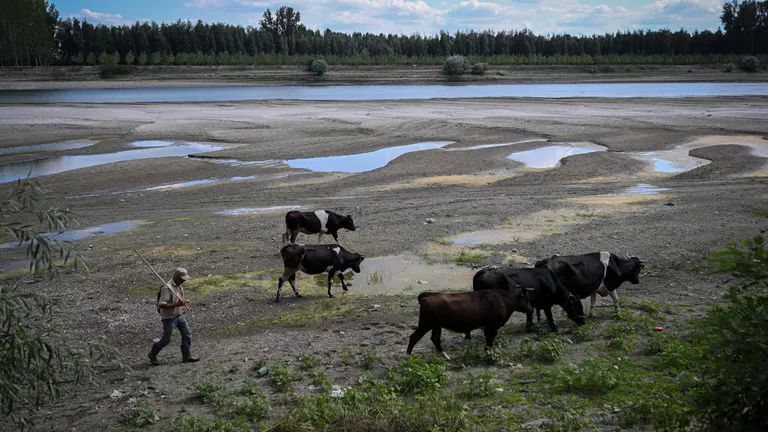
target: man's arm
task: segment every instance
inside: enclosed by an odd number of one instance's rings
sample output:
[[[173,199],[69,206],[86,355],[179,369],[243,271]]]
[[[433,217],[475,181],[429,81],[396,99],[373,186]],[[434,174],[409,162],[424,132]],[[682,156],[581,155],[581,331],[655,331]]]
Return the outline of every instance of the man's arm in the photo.
[[[178,307],[185,306],[185,302],[179,299],[175,302],[173,301],[176,297],[167,286],[163,286],[163,292],[161,296],[161,300],[159,300],[157,306],[161,309],[172,309]]]

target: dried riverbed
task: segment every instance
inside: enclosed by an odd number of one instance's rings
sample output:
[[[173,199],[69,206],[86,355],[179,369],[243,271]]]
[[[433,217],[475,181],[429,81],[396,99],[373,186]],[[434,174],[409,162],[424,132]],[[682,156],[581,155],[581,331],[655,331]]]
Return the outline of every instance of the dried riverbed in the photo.
[[[74,140],[94,140],[93,145],[0,155],[0,163],[149,150],[127,148],[133,141],[158,140],[212,144],[204,159],[178,154],[95,165],[39,177],[54,203],[64,204],[77,214],[81,230],[122,221],[146,221],[125,231],[72,239],[89,259],[91,272],[32,282],[29,289],[62,294],[61,325],[73,339],[92,340],[103,336],[118,348],[132,371],[107,371],[95,388],[76,388],[68,399],[45,406],[36,420],[38,429],[118,429],[119,413],[133,396],[151,402],[162,413],[158,430],[170,428],[174,415],[204,410],[191,402],[187,384],[210,378],[235,388],[252,376],[253,361],[297,363],[300,355],[313,354],[334,384],[353,385],[363,370],[344,359],[368,347],[383,366],[403,359],[406,339],[416,321],[416,294],[423,290],[468,289],[475,265],[525,265],[548,255],[604,250],[640,255],[650,263],[640,285],[622,288],[622,297],[683,305],[690,315],[723,294],[722,280],[699,272],[701,258],[727,241],[749,237],[765,225],[754,213],[768,206],[766,164],[768,101],[763,97],[722,98],[601,100],[590,99],[542,100],[489,99],[393,102],[277,102],[0,106],[0,149]],[[288,296],[278,305],[271,302],[281,265],[278,253],[285,210],[326,208],[354,216],[357,232],[341,232],[342,245],[367,257],[348,294],[325,300],[323,279],[299,275],[302,300]],[[189,290],[194,304],[191,320],[196,351],[205,361],[194,365],[178,365],[175,340],[161,355],[162,367],[148,368],[145,355],[159,328],[153,302],[157,284],[130,252],[135,246],[166,275],[178,264],[187,267],[195,279]],[[281,161],[363,154],[424,142],[441,144],[407,153],[369,171],[348,169],[312,170]],[[569,156],[545,167],[531,167],[508,156],[567,143],[589,143],[604,150]],[[651,152],[680,164],[692,156],[702,161],[679,172],[658,172],[652,159],[637,156]],[[522,318],[514,315],[505,337],[510,344],[519,343]],[[463,349],[460,334],[442,337],[449,353]],[[574,346],[572,355],[583,359],[589,347]],[[419,354],[433,350],[426,339],[416,347]],[[313,243],[317,237],[301,235],[299,241]],[[274,402],[281,396],[264,385]],[[127,396],[108,398],[115,388]],[[305,381],[298,393],[311,394]],[[18,278],[18,270],[3,275]]]

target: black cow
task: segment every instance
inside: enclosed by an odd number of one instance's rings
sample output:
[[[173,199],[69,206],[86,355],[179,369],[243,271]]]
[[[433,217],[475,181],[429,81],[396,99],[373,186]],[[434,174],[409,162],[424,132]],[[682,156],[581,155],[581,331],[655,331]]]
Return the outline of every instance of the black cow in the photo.
[[[496,290],[458,293],[442,293],[424,292],[417,297],[420,305],[418,326],[410,337],[407,352],[411,354],[413,347],[428,331],[432,331],[431,339],[438,352],[443,355],[446,359],[450,359],[441,346],[441,333],[443,328],[457,332],[465,333],[483,327],[486,340],[486,346],[491,347],[499,330],[508,320],[514,311],[530,313],[530,306],[525,290],[517,290]]]
[[[616,291],[623,282],[627,281],[633,284],[639,284],[639,274],[644,265],[643,261],[638,258],[628,254],[623,258],[608,252],[597,252],[582,255],[566,256],[555,256],[539,261],[535,264],[535,268],[547,268],[555,274],[560,282],[564,286],[573,294],[581,299],[591,296],[590,303],[589,316],[594,317],[593,309],[598,292],[602,296],[610,295],[614,303],[616,314],[620,313],[618,298]]]
[[[544,310],[548,323],[552,331],[558,331],[552,315],[551,306],[556,305],[561,306],[571,320],[580,325],[585,324],[583,308],[581,301],[569,292],[552,272],[547,269],[539,268],[504,268],[500,269],[484,269],[476,273],[473,278],[473,291],[499,289],[510,290],[529,289],[528,295],[532,308],[539,310]],[[533,330],[533,316],[532,311],[527,314],[526,326],[528,330]],[[466,333],[467,339],[470,333]]]
[[[356,253],[349,252],[339,245],[334,244],[318,245],[305,245],[289,244],[280,249],[284,264],[284,271],[279,280],[275,302],[279,301],[282,285],[288,280],[297,298],[301,296],[295,287],[295,275],[299,271],[309,274],[318,274],[328,272],[328,297],[333,298],[331,291],[333,277],[337,272],[344,291],[348,290],[347,285],[344,280],[343,272],[350,268],[356,273],[360,273],[360,263],[364,260],[364,256]]]
[[[331,234],[336,242],[339,243],[338,236],[338,230],[343,228],[352,231],[356,231],[351,215],[343,216],[331,211],[325,210],[318,210],[313,212],[290,211],[285,215],[286,227],[286,231],[283,235],[283,243],[286,243],[290,238],[290,243],[294,243],[299,232],[306,234],[318,234],[318,241],[321,241],[323,234]]]

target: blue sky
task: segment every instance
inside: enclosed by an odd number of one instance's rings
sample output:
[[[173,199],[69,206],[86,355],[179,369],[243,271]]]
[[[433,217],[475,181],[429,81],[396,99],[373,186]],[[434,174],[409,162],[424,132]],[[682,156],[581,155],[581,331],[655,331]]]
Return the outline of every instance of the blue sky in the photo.
[[[433,33],[443,29],[450,31],[473,29],[490,29],[495,30],[528,28],[537,33],[556,33],[587,34],[639,29],[684,28],[689,30],[718,29],[722,0],[622,0],[616,1],[594,0],[326,0],[301,0],[272,2],[267,0],[140,0],[122,1],[90,0],[53,0],[63,17],[75,17],[108,24],[119,24],[150,20],[161,22],[172,22],[178,19],[228,23],[244,25],[257,25],[263,11],[267,8],[275,9],[282,5],[292,6],[301,12],[303,23],[310,28],[382,33]]]

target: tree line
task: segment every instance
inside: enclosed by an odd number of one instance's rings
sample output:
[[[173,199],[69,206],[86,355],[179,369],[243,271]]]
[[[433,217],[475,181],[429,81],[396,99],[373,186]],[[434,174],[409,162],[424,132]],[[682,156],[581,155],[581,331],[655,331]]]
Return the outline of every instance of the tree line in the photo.
[[[768,54],[768,1],[733,1],[724,4],[721,17],[724,31],[642,30],[583,36],[565,34],[537,35],[528,30],[439,32],[431,35],[414,34],[408,35],[334,32],[310,29],[301,24],[301,13],[289,7],[265,11],[259,26],[253,27],[215,23],[180,21],[160,24],[149,22],[110,26],[73,19],[60,20],[55,7],[44,0],[8,0],[10,13],[4,13],[0,25],[0,65],[36,65],[129,64],[134,65],[181,64],[245,64],[294,63],[287,58],[302,56],[315,56],[388,59],[420,59],[460,55],[477,57],[672,56],[707,56],[723,54]]]

